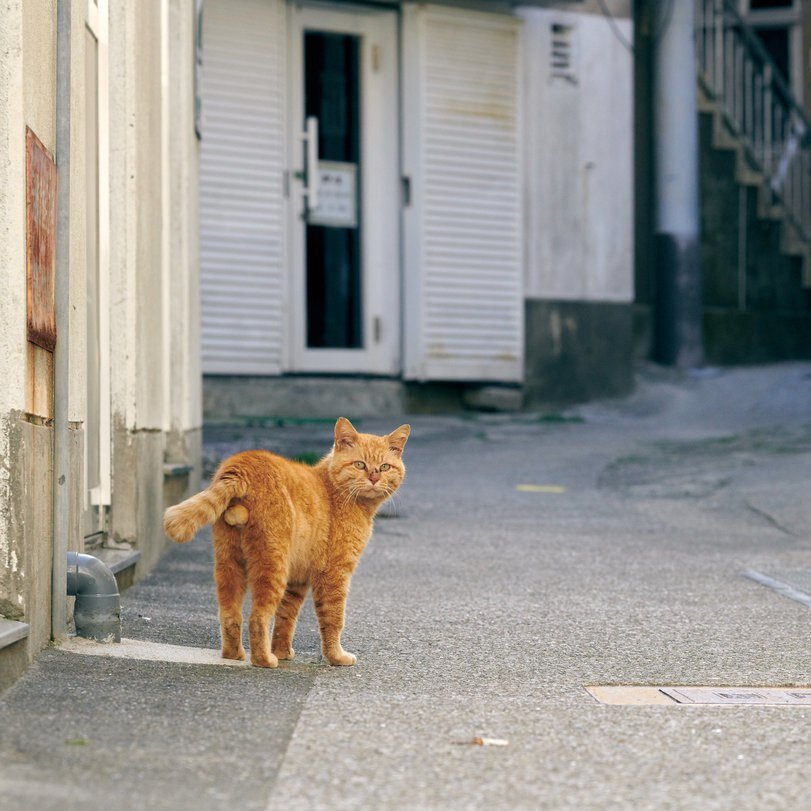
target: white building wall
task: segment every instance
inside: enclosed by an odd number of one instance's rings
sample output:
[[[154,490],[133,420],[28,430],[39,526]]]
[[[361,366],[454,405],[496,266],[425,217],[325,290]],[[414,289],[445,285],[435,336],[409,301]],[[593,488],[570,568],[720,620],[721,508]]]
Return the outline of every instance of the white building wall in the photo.
[[[164,429],[176,432],[202,428],[200,344],[200,288],[198,228],[199,168],[200,145],[195,130],[195,27],[196,8],[186,0],[164,0],[167,6],[167,29],[164,33],[166,49],[163,80],[165,120],[163,124],[164,154],[164,189],[166,197],[164,204],[164,291],[166,298],[164,309],[164,355],[169,359],[164,371],[168,379],[165,392]]]
[[[5,13],[0,16],[0,87],[0,148],[0,275],[2,290],[0,297],[0,381],[0,418],[12,411],[23,411],[25,407],[26,344],[26,305],[25,246],[26,217],[25,200],[25,139],[22,0],[6,4]],[[6,459],[7,428],[0,429],[0,456]],[[5,491],[8,486],[9,470],[0,465],[0,487]],[[3,562],[3,533],[0,527],[0,566]],[[52,147],[54,136],[52,124],[49,133]],[[5,510],[4,503],[0,502],[0,511]]]
[[[633,57],[602,15],[543,9],[523,9],[523,46],[525,129],[525,170],[526,296],[530,298],[603,302],[632,302],[633,295]],[[628,43],[632,41],[632,21],[618,18],[615,23]],[[557,57],[553,53],[554,26],[562,26],[556,36],[568,41],[568,68],[565,64],[567,47],[559,44]]]
[[[134,429],[136,425],[136,326],[137,301],[136,282],[137,197],[135,144],[138,132],[135,128],[135,51],[131,44],[136,16],[135,4],[128,4],[122,0],[110,0],[109,59],[109,101],[111,153],[115,144],[115,156],[110,159],[110,311],[111,315],[110,346],[111,367],[110,371],[111,405],[115,429]]]
[[[158,559],[165,542],[160,523],[165,497],[176,500],[197,477],[164,479],[165,464],[196,467],[199,463],[200,381],[194,353],[197,277],[195,241],[197,234],[196,202],[198,149],[194,132],[193,99],[193,44],[194,4],[191,0],[169,0],[148,4],[110,0],[110,285],[111,331],[110,340],[112,436],[112,499],[109,534],[117,544],[130,544],[141,552],[144,570]]]

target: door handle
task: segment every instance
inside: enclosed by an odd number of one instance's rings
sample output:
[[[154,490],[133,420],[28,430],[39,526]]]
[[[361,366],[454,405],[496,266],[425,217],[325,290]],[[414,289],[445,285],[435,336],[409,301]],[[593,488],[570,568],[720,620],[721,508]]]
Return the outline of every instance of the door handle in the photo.
[[[319,141],[318,120],[314,115],[306,118],[306,127],[301,136],[306,145],[306,166],[305,185],[302,193],[307,199],[307,207],[309,211],[318,207],[319,188],[318,167]]]

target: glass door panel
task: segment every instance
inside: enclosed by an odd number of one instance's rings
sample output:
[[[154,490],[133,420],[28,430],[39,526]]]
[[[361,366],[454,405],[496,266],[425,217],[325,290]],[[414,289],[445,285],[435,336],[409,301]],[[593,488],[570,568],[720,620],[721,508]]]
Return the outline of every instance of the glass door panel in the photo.
[[[322,201],[329,195],[331,186],[353,175],[354,182],[349,206],[355,215],[342,222],[322,203],[308,209],[306,231],[306,273],[307,347],[312,348],[333,348],[354,349],[363,348],[363,295],[361,249],[361,227],[357,217],[361,154],[360,141],[360,57],[359,36],[319,31],[306,31],[304,37],[305,93],[305,120],[316,118],[318,137],[318,191]]]

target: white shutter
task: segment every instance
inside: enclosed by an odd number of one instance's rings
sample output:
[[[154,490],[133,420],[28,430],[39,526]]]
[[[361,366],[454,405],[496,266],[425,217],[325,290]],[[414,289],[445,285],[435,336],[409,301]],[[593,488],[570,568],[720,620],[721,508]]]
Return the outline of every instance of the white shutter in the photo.
[[[285,244],[285,212],[283,182],[285,151],[285,6],[281,0],[205,0],[203,27],[203,49],[200,231],[201,235],[202,363],[204,373],[273,374],[282,369]]]
[[[429,6],[406,7],[404,11],[404,163],[412,197],[405,214],[406,378],[421,379],[519,381],[523,375],[522,213],[520,180],[519,59],[519,21],[508,15]]]

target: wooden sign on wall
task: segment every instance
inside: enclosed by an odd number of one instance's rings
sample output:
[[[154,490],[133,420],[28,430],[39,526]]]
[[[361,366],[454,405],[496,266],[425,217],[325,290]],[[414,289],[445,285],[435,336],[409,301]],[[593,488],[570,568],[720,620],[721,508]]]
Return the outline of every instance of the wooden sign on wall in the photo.
[[[34,133],[26,127],[27,227],[27,329],[28,340],[52,352],[56,343],[55,305],[54,300],[56,221],[56,192],[57,174],[54,160]]]

